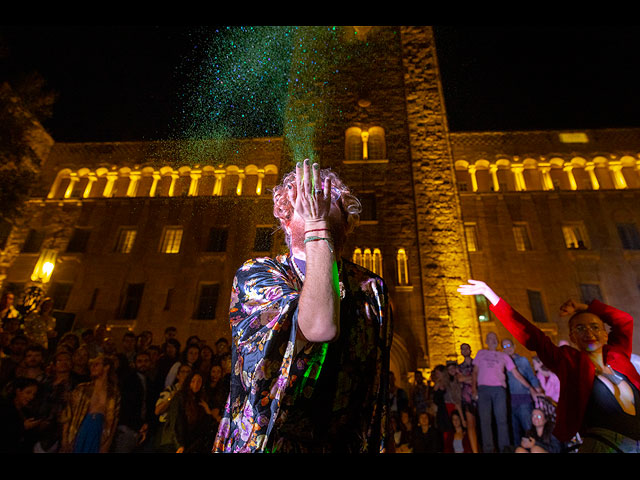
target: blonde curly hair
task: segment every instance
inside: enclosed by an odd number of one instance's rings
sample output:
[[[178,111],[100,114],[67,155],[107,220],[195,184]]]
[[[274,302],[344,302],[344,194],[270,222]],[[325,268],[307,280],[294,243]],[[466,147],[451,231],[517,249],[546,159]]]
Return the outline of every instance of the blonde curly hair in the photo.
[[[342,181],[335,172],[328,168],[319,170],[320,181],[322,185],[327,178],[331,178],[332,202],[336,203],[341,210],[348,226],[347,231],[350,232],[356,227],[359,221],[362,208],[360,201]],[[289,244],[290,240],[283,227],[290,222],[293,215],[294,210],[293,206],[290,202],[288,192],[290,188],[296,190],[295,174],[295,170],[285,175],[280,184],[273,188],[274,216],[280,221],[280,227],[285,233],[287,244]]]

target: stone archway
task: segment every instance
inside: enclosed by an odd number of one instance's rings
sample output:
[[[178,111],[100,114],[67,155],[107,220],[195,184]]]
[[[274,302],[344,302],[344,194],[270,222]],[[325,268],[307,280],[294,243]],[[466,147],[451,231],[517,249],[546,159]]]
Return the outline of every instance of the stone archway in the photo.
[[[396,380],[396,385],[408,391],[410,386],[408,374],[414,370],[412,361],[407,344],[403,337],[394,332],[394,336],[391,348],[390,357],[390,370],[394,373]]]

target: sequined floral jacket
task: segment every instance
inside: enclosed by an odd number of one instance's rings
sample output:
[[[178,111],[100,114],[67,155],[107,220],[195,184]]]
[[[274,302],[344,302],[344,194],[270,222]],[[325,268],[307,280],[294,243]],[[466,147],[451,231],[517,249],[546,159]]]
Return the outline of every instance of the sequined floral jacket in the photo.
[[[380,277],[344,259],[339,277],[345,292],[341,302],[340,337],[331,343],[307,343],[296,349],[298,300],[303,284],[293,265],[293,259],[288,254],[274,258],[258,258],[247,261],[237,272],[233,285],[230,306],[230,321],[233,339],[232,358],[232,376],[229,397],[213,448],[213,452],[375,452],[384,451],[387,432],[389,354],[392,336],[390,311],[386,286]]]

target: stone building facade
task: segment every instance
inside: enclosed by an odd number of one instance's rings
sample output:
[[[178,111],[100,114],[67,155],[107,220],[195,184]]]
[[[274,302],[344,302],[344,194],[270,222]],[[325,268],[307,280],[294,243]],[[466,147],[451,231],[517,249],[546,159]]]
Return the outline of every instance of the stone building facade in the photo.
[[[316,132],[313,153],[324,167],[332,167],[359,196],[364,207],[360,225],[348,242],[346,256],[382,275],[388,285],[394,313],[392,368],[403,385],[417,369],[426,371],[448,360],[459,360],[460,344],[469,343],[476,352],[490,329],[507,336],[479,299],[460,297],[455,288],[469,278],[482,279],[559,341],[567,338],[566,326],[556,316],[556,307],[569,296],[602,299],[640,316],[638,216],[640,131],[632,130],[573,132],[511,132],[453,133],[449,131],[433,33],[429,27],[345,27],[345,59],[327,87],[328,114]],[[0,240],[0,276],[3,288],[27,286],[42,249],[57,252],[55,268],[46,289],[58,299],[58,308],[73,314],[76,329],[106,323],[114,332],[151,330],[158,339],[166,325],[177,325],[181,339],[194,334],[211,341],[229,334],[227,314],[233,272],[250,256],[274,255],[286,249],[273,217],[269,188],[291,169],[293,149],[287,137],[238,140],[223,159],[214,146],[191,147],[169,142],[55,144],[42,171],[42,189],[34,193],[23,222]],[[291,96],[302,108],[309,99]]]

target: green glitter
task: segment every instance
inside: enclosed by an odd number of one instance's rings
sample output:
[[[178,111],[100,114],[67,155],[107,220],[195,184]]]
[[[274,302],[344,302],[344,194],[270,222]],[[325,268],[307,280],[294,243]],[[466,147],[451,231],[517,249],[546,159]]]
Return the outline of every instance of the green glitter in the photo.
[[[186,80],[182,94],[183,109],[176,136],[184,145],[181,157],[191,159],[194,164],[215,158],[217,165],[233,163],[234,139],[269,137],[283,137],[286,153],[293,161],[306,158],[318,161],[317,136],[326,126],[328,113],[342,115],[341,111],[328,112],[332,93],[336,88],[341,63],[347,58],[342,35],[344,27],[328,26],[235,26],[216,29],[205,27],[194,29],[192,36],[194,40],[193,58],[186,58],[182,67]]]

